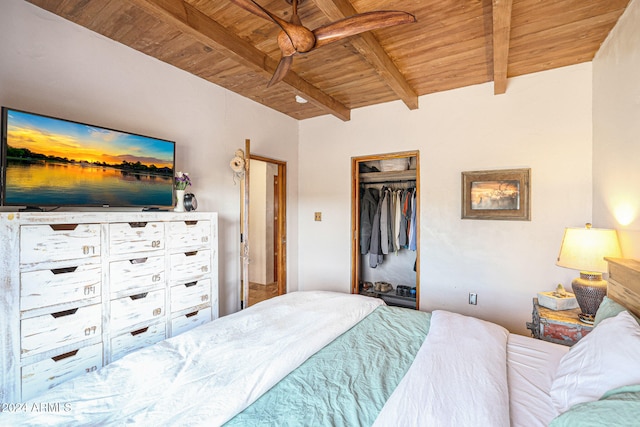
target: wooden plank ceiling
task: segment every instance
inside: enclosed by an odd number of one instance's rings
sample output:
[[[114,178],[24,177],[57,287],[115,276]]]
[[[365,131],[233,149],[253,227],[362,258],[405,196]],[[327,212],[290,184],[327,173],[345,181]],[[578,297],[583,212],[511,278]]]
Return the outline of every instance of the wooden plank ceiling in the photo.
[[[495,95],[509,90],[507,78],[590,61],[628,4],[629,0],[304,0],[298,9],[303,25],[311,29],[357,13],[379,10],[403,10],[416,16],[417,22],[366,33],[295,56],[292,68],[285,80],[267,89],[267,84],[280,58],[280,52],[276,43],[279,28],[271,22],[252,15],[228,0],[28,0],[33,4],[148,55],[154,57],[299,120],[330,114],[347,121],[352,109],[401,99],[409,110],[418,108],[418,96],[493,81]],[[291,6],[284,0],[255,0],[264,8],[286,20],[291,16]],[[296,103],[296,94],[306,99],[307,103]]]

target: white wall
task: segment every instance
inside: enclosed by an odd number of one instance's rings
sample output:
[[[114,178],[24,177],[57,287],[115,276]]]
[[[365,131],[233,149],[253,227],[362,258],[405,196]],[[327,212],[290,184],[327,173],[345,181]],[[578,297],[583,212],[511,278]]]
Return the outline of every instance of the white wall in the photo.
[[[177,145],[177,169],[189,172],[194,182],[192,189],[199,201],[199,211],[219,211],[220,225],[219,261],[220,267],[220,313],[227,314],[239,309],[239,185],[234,184],[229,162],[237,148],[244,148],[246,138],[251,139],[252,152],[288,162],[288,175],[292,184],[297,181],[297,158],[298,128],[297,121],[72,23],[21,0],[3,0],[0,5],[0,104],[6,106],[176,141]],[[290,208],[288,217],[290,289],[296,289],[297,265],[297,189],[295,184],[288,187],[287,199]]]
[[[409,111],[400,101],[352,111],[352,121],[344,123],[328,116],[307,120],[300,123],[300,150],[299,219],[300,223],[299,284],[301,289],[327,289],[348,292],[350,284],[350,157],[355,156],[420,149],[421,257],[421,310],[431,310],[441,308],[473,315],[500,323],[513,331],[528,334],[524,323],[531,320],[531,302],[537,291],[552,290],[559,281],[568,286],[577,272],[555,266],[564,228],[568,226],[580,226],[592,219],[591,149],[592,133],[591,108],[591,63],[510,79],[506,95],[494,96],[491,83],[420,97],[420,110]],[[461,171],[531,167],[532,171],[531,222],[461,220]],[[468,292],[478,292],[478,306],[468,305]],[[317,210],[322,212],[322,222],[314,222],[313,215]]]
[[[632,0],[594,59],[593,64],[593,135],[594,223],[600,226],[618,229],[624,257],[640,259],[640,59],[640,0]]]

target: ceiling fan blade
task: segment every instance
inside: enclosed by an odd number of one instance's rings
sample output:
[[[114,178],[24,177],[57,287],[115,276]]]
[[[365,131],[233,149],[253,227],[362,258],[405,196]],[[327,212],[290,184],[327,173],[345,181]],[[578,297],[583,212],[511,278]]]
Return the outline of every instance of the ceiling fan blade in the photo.
[[[409,13],[400,11],[373,11],[359,14],[325,25],[313,30],[316,39],[316,43],[315,47],[320,47],[347,37],[373,30],[409,23],[416,22],[415,16]]]
[[[281,81],[285,76],[289,70],[293,61],[293,56],[283,56],[280,61],[270,81],[266,87],[270,87]]]

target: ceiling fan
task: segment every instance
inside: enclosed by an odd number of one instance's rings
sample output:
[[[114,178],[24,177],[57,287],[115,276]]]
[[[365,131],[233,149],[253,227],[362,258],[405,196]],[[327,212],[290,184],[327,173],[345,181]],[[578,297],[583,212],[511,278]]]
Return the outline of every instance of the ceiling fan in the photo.
[[[271,21],[277,24],[281,30],[277,39],[282,57],[267,87],[271,86],[281,81],[290,69],[295,54],[301,54],[348,37],[369,31],[407,23],[416,22],[416,17],[409,13],[400,11],[374,11],[357,14],[311,30],[303,26],[297,11],[298,5],[305,0],[286,0],[292,7],[293,11],[289,23],[268,11],[253,0],[230,0],[236,5],[257,16]]]

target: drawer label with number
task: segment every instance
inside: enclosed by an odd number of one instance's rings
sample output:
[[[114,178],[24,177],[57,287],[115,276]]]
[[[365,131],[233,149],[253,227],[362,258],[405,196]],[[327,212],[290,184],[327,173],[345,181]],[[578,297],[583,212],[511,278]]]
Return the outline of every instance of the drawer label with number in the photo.
[[[110,243],[109,248],[111,254],[123,254],[144,251],[148,251],[164,249],[165,245],[164,240],[164,224],[160,222],[131,222],[129,223],[113,223],[109,225],[109,235]]]
[[[119,298],[111,301],[111,324],[112,330],[122,330],[143,322],[161,318],[164,314],[165,300],[165,289],[151,291]]]
[[[101,318],[102,308],[100,304],[95,304],[25,319],[21,320],[21,352],[23,357],[54,349],[95,337],[99,337],[102,333],[101,324]]]
[[[211,273],[211,250],[201,250],[174,254],[170,255],[170,279],[173,283],[177,281],[182,282],[203,279],[209,277]]]
[[[165,264],[164,256],[152,256],[150,257],[136,258],[120,261],[111,262],[109,267],[110,273],[110,288],[112,294],[134,288],[163,285],[165,281]]]
[[[195,247],[208,247],[211,243],[211,222],[206,220],[192,221],[186,220],[188,221],[174,221],[169,223],[169,234],[171,237],[169,244],[172,249]]]
[[[49,225],[30,225],[22,226],[20,230],[20,263],[24,265],[37,262],[46,262],[88,258],[101,255],[101,229],[99,224],[53,224]]]
[[[68,267],[53,268],[44,270],[21,272],[20,277],[20,284],[21,288],[20,299],[20,309],[24,311],[42,307],[46,307],[58,304],[85,300],[101,296],[101,264],[85,264]]]
[[[173,313],[200,305],[211,303],[211,279],[205,279],[177,285],[171,287],[170,292],[171,312]]]
[[[21,373],[22,377],[22,402],[37,396],[52,387],[70,379],[85,373],[94,371],[100,368],[103,364],[102,353],[102,344],[98,343],[93,345],[77,349],[22,367]]]

